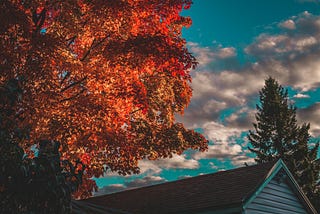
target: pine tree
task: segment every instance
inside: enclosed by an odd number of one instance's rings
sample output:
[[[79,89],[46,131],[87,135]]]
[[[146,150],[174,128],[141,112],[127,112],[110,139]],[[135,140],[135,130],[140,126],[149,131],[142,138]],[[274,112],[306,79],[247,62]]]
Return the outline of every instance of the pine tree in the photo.
[[[296,117],[296,108],[288,102],[288,93],[277,81],[270,77],[265,81],[265,85],[259,93],[260,101],[260,105],[256,105],[257,110],[256,117],[257,123],[253,124],[256,131],[249,131],[248,137],[253,147],[254,148],[248,148],[257,155],[256,160],[259,163],[269,162],[270,161],[281,158],[285,161],[289,155],[290,157],[292,146],[292,141],[296,138],[298,127]]]
[[[288,91],[283,88],[276,80],[271,77],[265,80],[265,85],[259,93],[260,104],[256,105],[257,112],[256,115],[256,123],[253,123],[254,131],[249,130],[248,138],[252,146],[248,149],[257,155],[255,159],[257,163],[262,163],[276,160],[280,158],[284,161],[307,196],[313,201],[319,200],[316,186],[319,179],[319,174],[320,170],[319,166],[316,162],[319,143],[312,147],[309,144],[311,137],[309,133],[310,125],[305,123],[300,126],[297,124],[296,113],[296,108],[290,101],[288,97]]]

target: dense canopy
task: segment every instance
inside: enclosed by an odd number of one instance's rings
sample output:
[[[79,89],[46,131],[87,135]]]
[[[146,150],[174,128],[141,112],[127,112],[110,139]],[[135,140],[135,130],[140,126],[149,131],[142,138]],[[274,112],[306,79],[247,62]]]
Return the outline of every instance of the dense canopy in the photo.
[[[188,104],[192,95],[190,70],[196,66],[195,58],[188,52],[185,41],[181,36],[181,29],[191,24],[190,18],[180,16],[181,10],[190,8],[191,0],[65,0],[61,1],[51,0],[8,0],[0,2],[0,46],[0,86],[8,86],[11,81],[19,88],[19,102],[10,109],[15,126],[10,137],[15,140],[19,134],[15,130],[27,130],[28,134],[25,138],[19,140],[19,144],[31,155],[30,146],[42,139],[56,140],[62,143],[61,153],[64,158],[75,160],[79,158],[88,165],[86,177],[101,176],[107,168],[122,174],[139,172],[138,161],[145,158],[153,159],[165,157],[169,157],[174,153],[180,154],[187,149],[206,150],[207,142],[203,136],[191,130],[187,130],[182,124],[175,122],[175,113],[181,113]],[[94,184],[84,181],[85,189],[91,189]],[[4,110],[9,110],[4,106],[0,106]],[[80,197],[87,197],[86,193]]]

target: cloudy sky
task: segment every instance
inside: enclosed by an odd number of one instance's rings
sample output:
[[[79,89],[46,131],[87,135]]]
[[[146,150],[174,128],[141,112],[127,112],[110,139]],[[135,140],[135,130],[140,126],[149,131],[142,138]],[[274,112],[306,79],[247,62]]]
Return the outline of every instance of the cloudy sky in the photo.
[[[253,163],[252,155],[248,152],[246,134],[254,122],[255,106],[258,101],[258,91],[263,87],[265,79],[269,76],[276,78],[283,86],[289,90],[289,96],[298,108],[298,122],[311,122],[311,133],[314,139],[320,139],[320,0],[195,0],[190,10],[184,12],[183,15],[193,18],[193,25],[189,28],[184,30],[183,35],[187,40],[189,49],[196,57],[199,63],[198,68],[192,72],[193,80],[192,84],[193,92],[193,97],[189,106],[184,115],[177,118],[188,127],[201,132],[210,140],[208,152],[202,153],[187,151],[181,156],[175,156],[171,159],[152,161],[144,160],[140,162],[141,174],[125,177],[110,173],[106,177],[97,179],[97,184],[101,189],[98,194],[102,194],[198,175],[243,166],[244,163]]]

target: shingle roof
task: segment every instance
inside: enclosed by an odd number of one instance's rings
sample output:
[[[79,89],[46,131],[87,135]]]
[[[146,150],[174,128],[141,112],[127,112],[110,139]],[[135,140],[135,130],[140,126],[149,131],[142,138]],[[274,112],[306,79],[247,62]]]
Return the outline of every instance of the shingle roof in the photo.
[[[128,214],[128,212],[124,212],[119,210],[114,209],[103,206],[100,206],[94,203],[86,202],[87,201],[72,200],[71,202],[72,210],[71,214]]]
[[[131,213],[182,213],[204,210],[209,208],[230,207],[239,205],[253,193],[263,182],[276,162],[257,165],[244,167],[231,170],[214,173],[156,185],[147,187],[120,192],[107,195],[90,198],[86,200],[88,202],[117,209],[125,210]]]

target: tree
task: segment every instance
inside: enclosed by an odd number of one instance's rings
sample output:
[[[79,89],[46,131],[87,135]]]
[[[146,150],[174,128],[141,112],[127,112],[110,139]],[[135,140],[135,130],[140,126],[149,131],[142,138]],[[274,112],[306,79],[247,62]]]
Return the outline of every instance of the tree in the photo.
[[[22,128],[18,128],[16,121],[17,112],[11,111],[21,97],[22,91],[16,80],[10,80],[0,88],[0,104],[1,108],[0,115],[0,197],[0,213],[40,213],[57,213],[70,213],[71,209],[71,194],[76,191],[82,180],[82,175],[85,168],[80,162],[73,164],[67,160],[60,161],[59,148],[60,144],[58,142],[43,140],[39,143],[39,153],[33,158],[28,158],[18,143],[25,138],[28,138],[29,133],[27,127]]]
[[[17,82],[21,89],[21,99],[10,111],[15,112],[14,119],[17,125],[16,130],[22,130],[27,127],[28,137],[16,141],[28,155],[32,155],[31,146],[43,139],[55,140],[61,142],[61,156],[72,161],[79,159],[87,165],[85,178],[102,176],[107,169],[123,174],[139,173],[138,161],[145,158],[152,159],[170,157],[175,153],[180,154],[188,148],[204,151],[207,147],[207,141],[202,135],[187,129],[180,123],[175,122],[175,114],[181,113],[188,104],[192,93],[190,86],[191,77],[189,71],[196,66],[195,58],[188,52],[185,41],[181,36],[181,29],[191,24],[191,19],[179,15],[182,10],[190,7],[192,0],[67,0],[63,1],[39,0],[32,1],[8,0],[0,2],[0,40],[1,44],[0,57],[0,87],[11,80]],[[82,187],[87,190],[78,193],[75,197],[88,197],[95,186],[94,181],[85,179]],[[11,137],[19,134],[13,130]]]
[[[248,136],[248,138],[252,146],[248,149],[256,155],[256,162],[262,163],[276,160],[280,158],[283,159],[299,184],[310,199],[315,201],[320,199],[315,195],[319,194],[316,187],[319,177],[320,167],[316,162],[319,143],[312,147],[309,142],[311,137],[309,133],[310,125],[305,123],[300,126],[297,124],[296,115],[296,107],[289,102],[288,93],[276,80],[271,77],[265,80],[265,85],[259,93],[260,103],[256,106],[257,110],[256,117],[256,123],[253,123],[254,131],[250,130]]]

